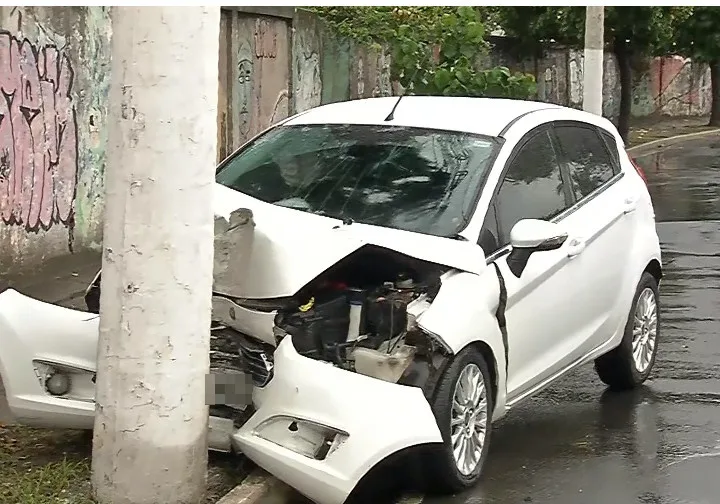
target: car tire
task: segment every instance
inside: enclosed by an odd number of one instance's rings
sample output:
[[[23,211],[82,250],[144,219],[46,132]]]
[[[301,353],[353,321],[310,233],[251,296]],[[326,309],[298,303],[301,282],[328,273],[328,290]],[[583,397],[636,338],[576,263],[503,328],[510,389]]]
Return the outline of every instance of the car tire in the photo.
[[[657,353],[660,330],[660,312],[658,283],[653,276],[646,272],[642,276],[635,293],[622,341],[618,347],[595,360],[595,369],[601,380],[613,390],[626,390],[638,387],[647,379],[653,367]]]
[[[480,352],[473,348],[467,348],[455,356],[444,372],[438,383],[431,406],[442,436],[443,444],[431,452],[427,465],[427,477],[432,486],[430,490],[444,493],[454,493],[473,486],[480,477],[488,451],[492,428],[491,418],[494,404],[491,379],[487,363]],[[479,456],[468,458],[466,466],[456,461],[454,445],[458,450],[464,441],[466,448],[479,444]],[[456,399],[460,400],[464,397],[473,402],[468,395],[467,387],[462,386],[468,378],[479,384],[475,387],[476,400],[473,406],[456,404]],[[454,424],[462,415],[467,423]],[[484,437],[479,427],[484,424]]]

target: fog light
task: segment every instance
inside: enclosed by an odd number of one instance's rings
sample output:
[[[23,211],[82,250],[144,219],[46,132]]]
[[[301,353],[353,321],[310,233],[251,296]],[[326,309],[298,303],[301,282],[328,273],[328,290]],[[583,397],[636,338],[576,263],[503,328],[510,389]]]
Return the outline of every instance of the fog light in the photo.
[[[51,394],[56,396],[60,396],[64,395],[68,393],[70,389],[70,377],[62,372],[57,372],[53,374],[46,380],[45,385],[47,389]]]
[[[45,393],[61,399],[76,400],[88,402],[94,401],[95,391],[95,372],[88,369],[84,369],[65,364],[34,360],[33,366],[40,385]]]
[[[283,416],[277,416],[262,422],[255,430],[255,434],[261,438],[309,458],[320,460],[324,459],[349,437],[347,433],[336,429],[305,420]]]

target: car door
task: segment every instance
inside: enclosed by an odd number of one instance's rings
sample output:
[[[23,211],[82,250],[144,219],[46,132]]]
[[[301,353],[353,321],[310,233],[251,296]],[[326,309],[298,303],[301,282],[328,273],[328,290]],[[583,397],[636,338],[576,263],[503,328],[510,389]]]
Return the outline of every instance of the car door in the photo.
[[[592,294],[584,326],[577,335],[577,354],[585,354],[606,343],[616,331],[623,329],[628,307],[619,304],[625,276],[631,264],[633,217],[636,204],[620,166],[616,140],[609,132],[588,123],[564,121],[555,123],[553,133],[557,148],[571,181],[570,185],[576,202],[573,210],[563,219],[568,230],[580,239],[584,248],[576,260],[582,271],[581,281]]]
[[[583,316],[585,299],[582,293],[586,287],[579,282],[580,268],[573,259],[574,237],[570,234],[565,244],[556,250],[533,253],[519,278],[508,267],[507,258],[510,251],[510,231],[517,222],[526,218],[549,220],[563,225],[564,215],[574,203],[574,197],[567,177],[552,141],[550,126],[542,126],[527,134],[515,147],[504,168],[491,202],[479,239],[489,261],[498,265],[508,293],[505,313],[508,349],[508,374],[507,389],[509,405],[529,393],[568,366],[576,353],[573,344]]]

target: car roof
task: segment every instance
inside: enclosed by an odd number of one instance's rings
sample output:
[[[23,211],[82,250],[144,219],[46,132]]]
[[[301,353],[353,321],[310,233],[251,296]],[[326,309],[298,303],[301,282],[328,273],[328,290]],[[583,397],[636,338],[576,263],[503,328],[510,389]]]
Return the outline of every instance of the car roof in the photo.
[[[508,125],[520,117],[538,110],[553,110],[580,113],[579,117],[573,114],[575,120],[581,120],[586,113],[554,104],[525,100],[490,98],[430,96],[404,96],[396,108],[392,121],[384,121],[398,101],[398,96],[351,100],[323,105],[301,113],[289,119],[285,125],[337,124],[393,125],[464,132],[495,137],[499,136]]]

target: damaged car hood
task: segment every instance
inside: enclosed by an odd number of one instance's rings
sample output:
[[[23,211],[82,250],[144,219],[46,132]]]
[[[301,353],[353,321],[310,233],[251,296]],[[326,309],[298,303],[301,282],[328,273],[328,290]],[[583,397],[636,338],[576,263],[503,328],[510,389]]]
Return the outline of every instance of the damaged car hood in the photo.
[[[226,259],[237,274],[234,278],[242,278],[241,282],[225,282],[233,285],[231,293],[216,284],[215,291],[238,297],[256,299],[290,297],[323,272],[345,257],[366,245],[373,245],[393,250],[411,257],[468,272],[478,274],[486,267],[484,253],[479,246],[470,242],[357,223],[345,224],[340,220],[267,203],[216,183],[213,204],[216,216],[228,219],[232,227],[231,213],[239,209],[250,209],[255,224],[253,232],[243,242],[243,250],[231,250]],[[218,254],[218,238],[216,234],[216,262]]]

